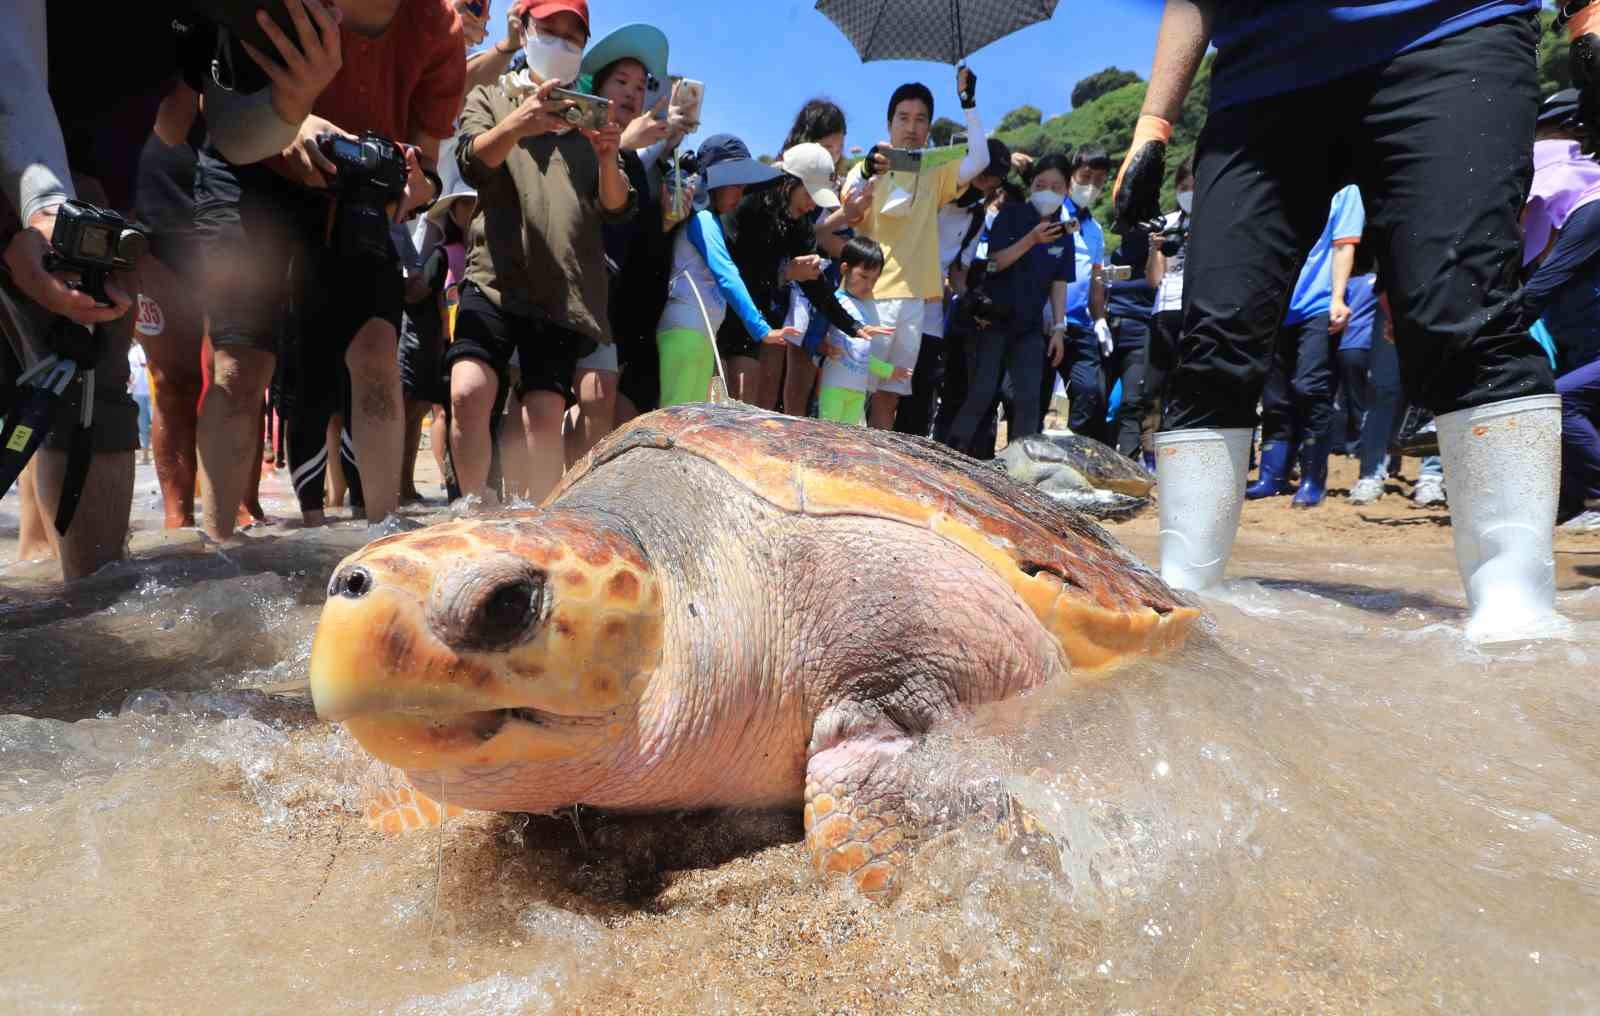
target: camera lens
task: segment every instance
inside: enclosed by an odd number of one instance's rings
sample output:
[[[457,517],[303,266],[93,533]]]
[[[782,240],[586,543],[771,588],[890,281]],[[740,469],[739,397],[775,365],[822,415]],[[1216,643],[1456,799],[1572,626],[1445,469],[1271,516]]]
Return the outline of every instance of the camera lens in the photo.
[[[117,256],[119,260],[130,263],[138,261],[148,251],[148,243],[145,234],[139,230],[125,229],[121,233],[118,239]]]

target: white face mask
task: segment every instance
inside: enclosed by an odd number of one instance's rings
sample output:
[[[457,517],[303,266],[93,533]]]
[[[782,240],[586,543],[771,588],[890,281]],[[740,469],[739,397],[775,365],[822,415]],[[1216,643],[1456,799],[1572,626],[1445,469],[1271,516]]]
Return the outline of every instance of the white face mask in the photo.
[[[1051,190],[1046,189],[1032,192],[1029,197],[1029,201],[1033,208],[1043,217],[1049,217],[1058,213],[1063,204],[1063,196]]]
[[[1071,196],[1074,204],[1081,208],[1086,208],[1093,205],[1100,195],[1101,188],[1088,184],[1075,184],[1071,187]]]
[[[582,61],[582,49],[563,39],[543,35],[530,23],[525,39],[524,48],[529,70],[540,81],[557,80],[566,85],[572,84],[580,74]]]
[[[1179,209],[1186,214],[1190,213],[1192,209],[1193,195],[1193,191],[1181,191],[1177,193],[1176,198]]]

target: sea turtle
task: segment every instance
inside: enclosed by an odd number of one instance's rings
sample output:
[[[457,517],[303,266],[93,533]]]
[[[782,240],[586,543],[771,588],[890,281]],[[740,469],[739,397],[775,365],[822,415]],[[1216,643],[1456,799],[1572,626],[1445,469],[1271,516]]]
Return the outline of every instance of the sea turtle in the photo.
[[[1026,436],[1008,444],[996,457],[995,463],[1018,482],[1031,484],[1053,498],[1087,514],[1104,519],[1125,519],[1146,508],[1155,477],[1139,464],[1098,440],[1061,431]]]
[[[912,765],[920,736],[941,723],[1041,686],[1104,671],[1128,657],[1168,650],[1185,640],[1198,612],[1093,523],[996,470],[923,439],[728,406],[697,405],[652,412],[614,433],[573,469],[540,509],[460,520],[379,540],[345,559],[333,574],[312,654],[310,683],[316,709],[430,796],[470,809],[548,813],[579,804],[620,812],[804,806],[807,845],[820,872],[849,874],[865,893],[885,893],[918,837],[950,820],[955,808],[922,809],[929,783]],[[1000,808],[968,811],[1010,821],[1015,803],[997,790]],[[984,797],[963,783],[949,797],[971,803]]]

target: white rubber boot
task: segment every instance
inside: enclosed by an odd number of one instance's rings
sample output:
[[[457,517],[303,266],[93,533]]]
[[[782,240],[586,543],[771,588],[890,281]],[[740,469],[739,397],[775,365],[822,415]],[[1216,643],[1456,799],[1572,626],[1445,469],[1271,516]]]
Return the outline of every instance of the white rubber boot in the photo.
[[[1179,590],[1200,591],[1217,584],[1223,576],[1238,527],[1244,498],[1252,429],[1191,429],[1158,433],[1154,439],[1159,504],[1161,576],[1169,585]]]
[[[1471,642],[1490,643],[1560,636],[1570,627],[1555,611],[1555,576],[1553,534],[1558,500],[1561,445],[1561,401],[1558,395],[1519,398],[1438,416],[1436,422],[1449,499],[1456,553],[1470,611],[1465,633]]]

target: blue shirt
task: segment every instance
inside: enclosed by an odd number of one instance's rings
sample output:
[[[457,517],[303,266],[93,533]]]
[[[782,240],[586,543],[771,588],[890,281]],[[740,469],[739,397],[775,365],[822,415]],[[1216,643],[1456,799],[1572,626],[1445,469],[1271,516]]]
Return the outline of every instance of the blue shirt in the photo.
[[[1331,303],[1333,280],[1332,276],[1334,247],[1339,240],[1359,240],[1365,227],[1364,208],[1358,187],[1349,185],[1336,193],[1332,201],[1330,218],[1322,234],[1308,254],[1295,288],[1284,323],[1294,325],[1328,313]]]
[[[1213,111],[1336,80],[1475,26],[1515,14],[1538,11],[1540,0],[1234,0],[1217,5],[1211,41],[1218,51],[1213,67],[1211,105]]]
[[[1381,310],[1376,287],[1376,277],[1373,273],[1352,278],[1347,286],[1346,303],[1350,310],[1350,316],[1344,330],[1340,336],[1340,350],[1370,350],[1372,345]]]
[[[986,287],[989,295],[995,303],[1012,309],[1017,327],[1040,323],[1039,310],[1048,300],[1052,284],[1057,281],[1072,282],[1075,274],[1073,247],[1064,236],[1049,245],[1036,244],[1004,271],[996,272],[991,259]],[[1021,240],[1041,222],[1039,214],[1029,203],[1008,202],[1001,208],[988,232],[988,253],[992,258]]]
[[[1087,331],[1094,327],[1088,310],[1093,267],[1105,265],[1105,245],[1103,231],[1088,209],[1081,209],[1068,197],[1064,201],[1060,216],[1064,223],[1070,218],[1077,218],[1080,227],[1074,235],[1075,263],[1075,279],[1068,285],[1067,304],[1067,319],[1072,326]]]

